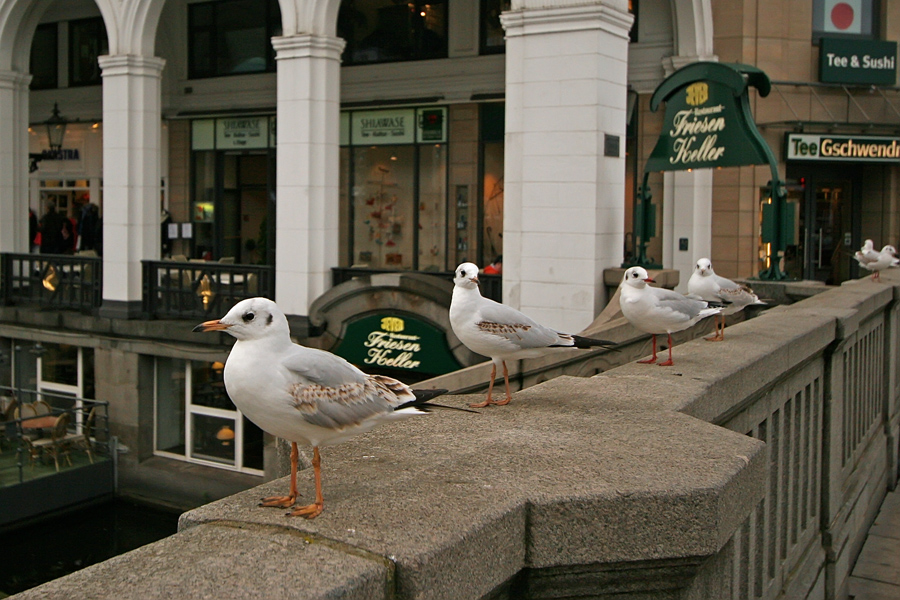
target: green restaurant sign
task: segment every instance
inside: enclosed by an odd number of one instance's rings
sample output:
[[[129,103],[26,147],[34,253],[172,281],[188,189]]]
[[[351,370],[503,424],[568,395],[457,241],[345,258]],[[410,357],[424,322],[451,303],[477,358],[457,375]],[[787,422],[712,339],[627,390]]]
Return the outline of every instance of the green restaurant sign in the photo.
[[[820,44],[819,62],[820,72],[820,81],[830,83],[843,83],[892,86],[897,82],[897,41],[866,40],[822,37]]]
[[[333,352],[362,368],[387,369],[437,375],[454,371],[462,367],[452,354],[443,331],[431,324],[405,314],[389,313],[367,315],[347,323],[341,341]]]
[[[749,84],[758,88],[762,96],[768,95],[770,87],[769,80],[761,71],[749,66],[707,62],[697,62],[682,68],[661,84],[652,96],[650,107],[654,112],[664,100],[666,107],[663,131],[646,165],[646,171],[671,171],[769,163],[768,147],[755,127],[746,90]]]

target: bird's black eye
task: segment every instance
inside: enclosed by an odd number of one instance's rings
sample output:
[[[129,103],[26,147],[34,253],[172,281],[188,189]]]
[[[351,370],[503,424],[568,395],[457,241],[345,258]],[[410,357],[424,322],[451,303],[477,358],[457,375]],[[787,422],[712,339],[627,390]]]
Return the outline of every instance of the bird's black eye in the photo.
[[[637,278],[638,277],[638,273],[637,272],[633,272],[632,275],[633,278]]]
[[[244,313],[242,317],[243,321],[248,323],[252,321],[255,317],[255,314],[252,312],[246,312],[248,313]]]

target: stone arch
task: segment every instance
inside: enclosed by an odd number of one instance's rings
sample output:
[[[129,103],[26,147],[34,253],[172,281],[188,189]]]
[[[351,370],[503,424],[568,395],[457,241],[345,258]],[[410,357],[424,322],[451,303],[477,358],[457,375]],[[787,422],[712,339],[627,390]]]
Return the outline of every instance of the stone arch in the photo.
[[[713,21],[711,5],[711,0],[671,0],[673,12],[673,30],[675,61],[680,63],[679,58],[686,62],[692,62],[698,60],[715,60],[713,49]],[[683,65],[675,64],[676,68]]]
[[[282,27],[284,36],[289,36],[303,34],[309,34],[327,36],[335,36],[337,29],[337,17],[340,4],[340,0],[279,0],[282,16]]]

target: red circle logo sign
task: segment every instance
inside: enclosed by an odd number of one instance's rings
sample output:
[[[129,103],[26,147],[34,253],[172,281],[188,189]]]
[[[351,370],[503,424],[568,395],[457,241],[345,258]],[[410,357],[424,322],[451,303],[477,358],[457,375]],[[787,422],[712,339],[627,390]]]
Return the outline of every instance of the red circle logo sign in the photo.
[[[853,24],[855,16],[853,7],[844,2],[837,2],[832,8],[830,18],[834,27],[840,30],[846,30]]]

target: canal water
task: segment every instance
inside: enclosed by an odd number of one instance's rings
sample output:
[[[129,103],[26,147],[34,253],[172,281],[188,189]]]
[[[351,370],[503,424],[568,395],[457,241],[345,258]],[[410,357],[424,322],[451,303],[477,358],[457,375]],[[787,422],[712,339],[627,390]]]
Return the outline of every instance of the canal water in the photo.
[[[124,500],[116,499],[104,503],[54,517],[20,528],[0,533],[0,598],[20,592],[176,533],[178,513],[130,503]]]

